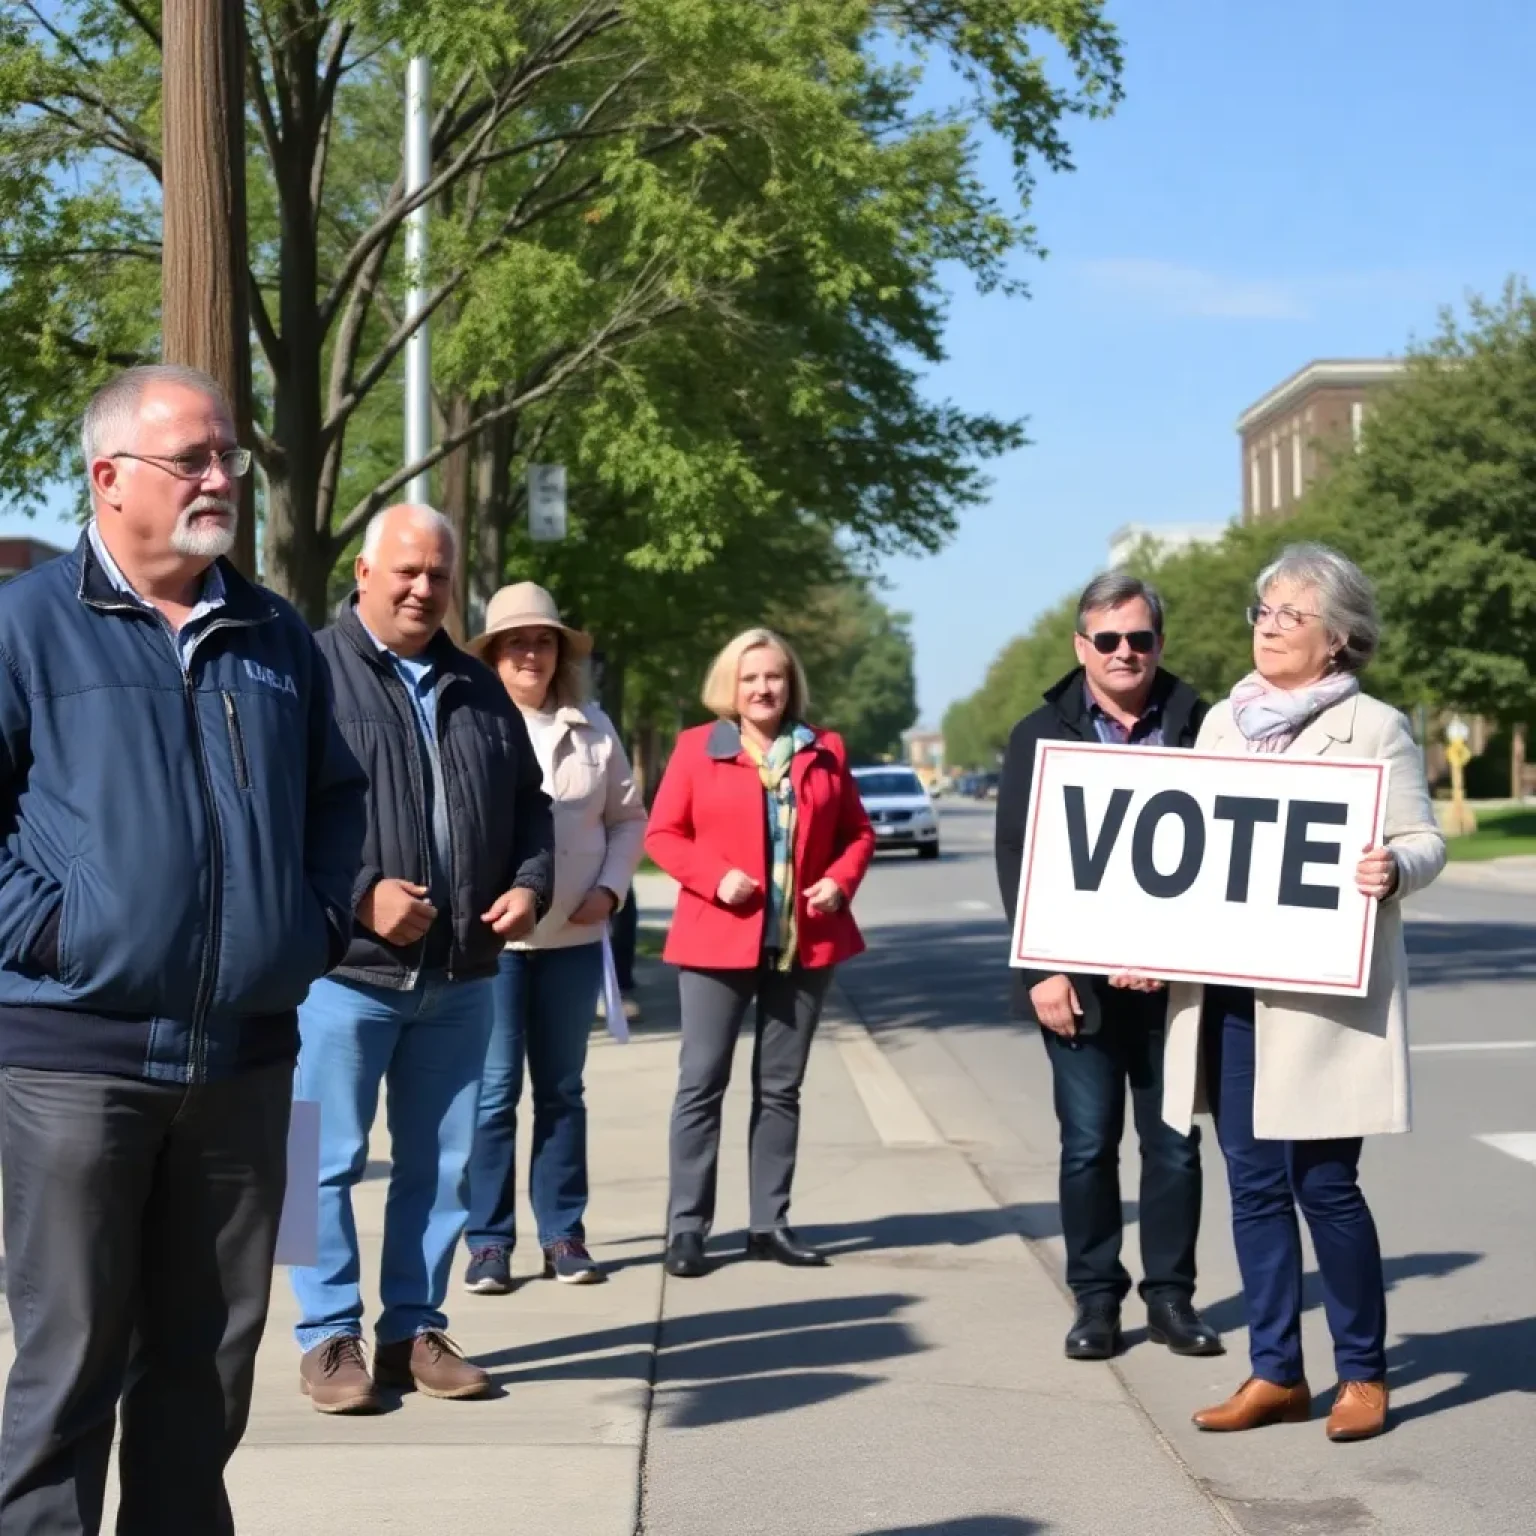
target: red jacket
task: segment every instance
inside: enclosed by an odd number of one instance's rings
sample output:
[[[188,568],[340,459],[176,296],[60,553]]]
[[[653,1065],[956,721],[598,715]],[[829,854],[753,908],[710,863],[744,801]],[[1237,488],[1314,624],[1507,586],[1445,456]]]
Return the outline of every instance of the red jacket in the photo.
[[[768,877],[768,831],[764,790],[757,770],[743,752],[737,725],[723,720],[682,732],[657,792],[644,845],[651,859],[682,886],[664,954],[667,963],[694,968],[753,969],[761,962]],[[830,914],[811,912],[804,904],[804,891],[829,874],[851,902],[873,856],[874,836],[839,736],[818,731],[813,745],[794,756],[790,771],[797,804],[795,847],[798,957],[805,968],[829,967],[860,953],[865,945],[847,904]],[[734,867],[757,881],[762,891],[743,907],[727,908],[715,894],[724,875]]]

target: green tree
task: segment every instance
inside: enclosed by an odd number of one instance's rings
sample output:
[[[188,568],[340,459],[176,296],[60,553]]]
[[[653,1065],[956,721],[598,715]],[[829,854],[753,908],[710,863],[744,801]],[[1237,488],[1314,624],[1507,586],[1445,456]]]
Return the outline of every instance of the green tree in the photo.
[[[647,505],[652,537],[630,552],[636,566],[696,567],[733,536],[713,521],[720,509],[779,512],[786,490],[733,457],[718,431],[695,441],[674,434],[666,412],[686,384],[638,355],[689,330],[739,332],[737,356],[782,364],[774,377],[697,380],[742,415],[772,389],[778,398],[763,463],[794,441],[867,492],[844,507],[846,533],[869,549],[922,546],[948,532],[955,505],[925,530],[894,518],[874,488],[885,438],[848,433],[849,395],[882,377],[902,394],[916,364],[940,356],[944,271],[999,285],[1014,255],[1035,248],[1026,203],[1037,169],[1069,167],[1064,128],[1072,115],[1107,110],[1118,95],[1119,49],[1097,0],[801,0],[795,5],[742,5],[739,0],[470,0],[249,0],[251,297],[258,354],[265,577],[319,618],[330,573],[366,521],[416,470],[448,461],[457,487],[479,486],[477,550],[492,554],[506,530],[508,473],[563,432],[600,492]],[[20,0],[0,17],[0,336],[0,473],[22,501],[71,468],[71,430],[85,395],[110,369],[157,352],[159,24],[155,0]],[[398,301],[407,280],[399,235],[413,206],[399,174],[399,79],[414,52],[432,56],[441,88],[433,132],[435,237],[428,283],[445,434],[423,466],[395,466],[392,450],[401,356],[412,329]],[[810,307],[795,323],[861,331],[863,376],[831,371],[852,349],[831,346],[803,361],[751,342],[771,331],[773,293]],[[973,125],[983,118],[1013,151],[1020,210],[1008,214],[980,183]],[[925,69],[948,68],[972,93],[965,110],[941,116],[922,105]],[[942,486],[966,434],[944,424],[925,445]],[[1063,62],[1048,70],[1038,41]]]
[[[1527,721],[1536,702],[1536,401],[1536,299],[1522,282],[1511,280],[1497,300],[1471,299],[1463,318],[1446,311],[1436,336],[1410,353],[1406,375],[1367,420],[1360,450],[1330,489],[1342,526],[1371,542],[1364,562],[1381,587],[1395,683],[1411,700],[1460,707],[1512,724]]]
[[[812,716],[817,723],[840,732],[853,762],[873,762],[900,752],[902,734],[917,721],[914,650],[906,615],[889,610],[865,581],[851,578],[812,594],[807,602],[794,605],[779,622],[806,666],[812,684]]]

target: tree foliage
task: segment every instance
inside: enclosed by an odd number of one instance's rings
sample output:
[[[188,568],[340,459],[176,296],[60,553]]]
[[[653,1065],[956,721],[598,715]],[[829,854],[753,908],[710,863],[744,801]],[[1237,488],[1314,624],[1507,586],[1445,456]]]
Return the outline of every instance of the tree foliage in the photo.
[[[1106,111],[1118,95],[1119,48],[1097,0],[799,0],[791,6],[711,0],[248,0],[250,249],[267,579],[320,618],[329,575],[368,518],[422,468],[438,466],[490,586],[501,574],[520,467],[559,448],[594,507],[630,520],[630,570],[697,572],[734,547],[744,526],[791,522],[804,505],[862,552],[935,547],[978,486],[978,461],[1018,440],[1017,426],[924,401],[916,371],[941,356],[943,272],[1000,285],[1014,256],[1036,246],[1026,204],[1037,171],[1069,167],[1065,130],[1073,115]],[[155,0],[18,0],[0,19],[0,473],[23,502],[72,467],[72,429],[87,393],[115,366],[157,354],[160,18]],[[434,210],[429,302],[443,433],[423,465],[399,465],[393,452],[402,356],[414,324],[403,316],[403,222],[422,199]],[[400,176],[400,85],[407,56],[430,55],[438,81],[431,185],[413,200]],[[1011,212],[981,184],[974,127],[984,119],[1014,153],[1017,198]],[[937,65],[961,80],[970,98],[952,114],[925,107],[924,73]]]
[[[1536,396],[1536,299],[1522,282],[1511,281],[1496,300],[1470,299],[1464,318],[1446,311],[1436,336],[1410,354],[1407,374],[1368,420],[1360,452],[1338,477],[1328,497],[1340,524],[1369,546],[1364,563],[1380,584],[1394,661],[1406,692],[1419,699],[1513,723],[1528,719],[1536,702]]]

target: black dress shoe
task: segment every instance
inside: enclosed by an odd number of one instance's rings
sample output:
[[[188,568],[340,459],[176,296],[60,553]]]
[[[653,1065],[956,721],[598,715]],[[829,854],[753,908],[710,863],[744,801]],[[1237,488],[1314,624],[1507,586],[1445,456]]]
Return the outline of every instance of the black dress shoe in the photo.
[[[1065,1352],[1068,1359],[1097,1361],[1110,1359],[1121,1348],[1120,1305],[1111,1297],[1089,1297],[1079,1303],[1075,1321],[1066,1338]]]
[[[664,1262],[667,1273],[677,1278],[691,1278],[700,1277],[707,1273],[708,1267],[706,1259],[703,1234],[695,1232],[684,1232],[670,1238]]]
[[[1225,1349],[1219,1334],[1200,1315],[1187,1298],[1155,1298],[1148,1303],[1148,1335],[1153,1342],[1166,1345],[1173,1354],[1188,1356],[1213,1356],[1225,1354]]]
[[[746,1257],[757,1260],[769,1260],[793,1267],[824,1267],[829,1262],[820,1251],[802,1242],[789,1227],[779,1227],[766,1232],[748,1232]]]

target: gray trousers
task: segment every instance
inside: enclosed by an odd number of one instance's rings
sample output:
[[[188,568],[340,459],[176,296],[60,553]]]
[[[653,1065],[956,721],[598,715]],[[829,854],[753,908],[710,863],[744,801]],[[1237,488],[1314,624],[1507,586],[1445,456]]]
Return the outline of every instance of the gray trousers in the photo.
[[[100,1527],[116,1413],[121,1399],[119,1536],[228,1536],[234,1529],[222,1475],[248,1420],[256,1354],[266,1319],[277,1227],[284,1193],[292,1067],[279,1064],[225,1081],[191,1087],[67,1072],[0,1069],[0,1159],[3,1163],[6,1284],[16,1346],[0,1432],[0,1536],[94,1536]]]
[[[734,1046],[747,1011],[756,1002],[755,1035],[752,1068],[753,1098],[749,1128],[750,1230],[764,1232],[786,1223],[797,1152],[801,1086],[832,968],[805,969],[798,966],[793,971],[681,969],[679,976],[682,1036],[678,1089],[671,1122],[668,1233],[708,1232],[713,1222],[723,1101],[730,1078]]]

